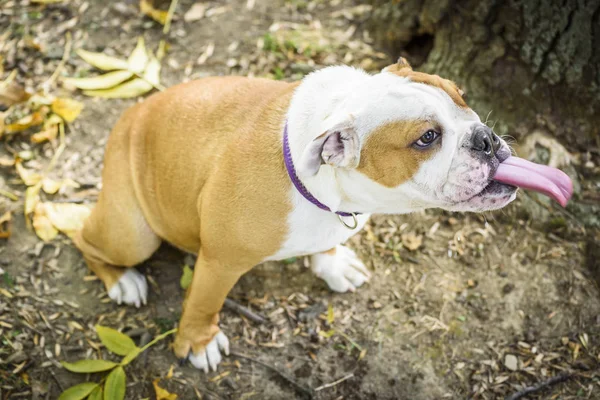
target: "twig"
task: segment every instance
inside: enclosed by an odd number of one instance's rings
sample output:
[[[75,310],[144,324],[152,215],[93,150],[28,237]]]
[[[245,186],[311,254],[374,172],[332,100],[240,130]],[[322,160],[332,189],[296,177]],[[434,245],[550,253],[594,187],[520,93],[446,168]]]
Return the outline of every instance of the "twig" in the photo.
[[[548,387],[568,380],[576,375],[572,372],[563,372],[545,381],[540,382],[532,386],[526,387],[520,391],[513,394],[504,400],[517,400],[529,394],[537,392]]]
[[[62,59],[54,72],[51,76],[42,86],[45,89],[49,88],[50,86],[54,84],[60,73],[64,67],[70,55],[72,44],[72,40],[71,33],[67,31],[66,36],[65,48]]]
[[[56,382],[62,394],[65,390],[61,383],[56,376],[52,369],[49,369],[50,372],[52,376]]]
[[[246,355],[232,351],[229,353],[233,356],[251,361],[264,367],[277,374],[286,381],[293,386],[296,390],[312,399],[314,396],[314,391],[312,388],[302,385],[286,374],[272,366],[261,361]]]
[[[228,298],[226,298],[224,305],[225,307],[242,315],[254,322],[260,324],[264,324],[268,322],[264,317],[252,311],[248,308],[243,306]]]
[[[166,35],[169,31],[171,26],[171,22],[176,8],[177,6],[178,0],[171,0],[171,3],[167,13],[167,15],[165,23],[163,30],[163,34],[165,34]]]
[[[352,373],[338,380],[331,383],[320,386],[315,389],[315,392],[321,391],[321,390],[335,386],[340,383],[346,380],[350,379],[354,377],[354,374]]]

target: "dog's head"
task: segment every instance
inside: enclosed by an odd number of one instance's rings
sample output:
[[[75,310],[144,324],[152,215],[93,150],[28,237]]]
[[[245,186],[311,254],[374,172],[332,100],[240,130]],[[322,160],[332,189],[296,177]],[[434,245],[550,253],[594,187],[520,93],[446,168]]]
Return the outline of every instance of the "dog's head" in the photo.
[[[516,188],[492,180],[500,162],[510,156],[510,150],[506,142],[494,133],[465,102],[462,91],[452,82],[437,76],[414,71],[402,58],[398,63],[385,68],[382,72],[366,79],[340,100],[324,123],[323,133],[307,146],[301,160],[301,167],[306,174],[315,174],[323,163],[335,168],[341,190],[350,203],[368,212],[397,213],[416,211],[434,207],[455,211],[482,211],[502,208],[516,198]]]

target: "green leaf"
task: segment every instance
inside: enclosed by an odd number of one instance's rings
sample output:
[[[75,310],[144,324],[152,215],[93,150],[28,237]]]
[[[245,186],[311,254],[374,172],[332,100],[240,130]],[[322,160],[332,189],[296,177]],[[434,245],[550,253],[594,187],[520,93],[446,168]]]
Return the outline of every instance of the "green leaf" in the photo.
[[[187,265],[186,264],[183,268],[183,273],[180,280],[180,284],[181,288],[185,290],[186,289],[191,285],[193,277],[193,272],[191,268]]]
[[[74,363],[62,362],[61,363],[66,369],[72,372],[79,373],[92,373],[104,371],[111,369],[119,364],[109,361],[103,360],[81,360]]]
[[[63,392],[59,397],[58,400],[82,400],[92,392],[95,388],[99,387],[97,383],[91,382],[86,382],[71,387]]]
[[[108,71],[113,70],[127,70],[129,66],[128,62],[124,60],[120,59],[101,53],[92,52],[82,49],[78,49],[76,52],[80,57],[88,63],[95,67],[99,69]]]
[[[124,399],[125,395],[125,388],[126,380],[125,373],[122,366],[118,366],[109,374],[106,380],[104,388],[104,400],[120,400]]]
[[[125,356],[134,351],[137,347],[132,339],[126,335],[114,329],[107,327],[96,325],[95,328],[97,333],[105,347],[110,351],[118,355]]]
[[[106,89],[111,88],[125,81],[133,76],[133,72],[126,70],[120,70],[93,77],[81,78],[64,78],[63,82],[77,88],[86,90],[101,89]]]
[[[127,365],[141,353],[142,349],[138,348],[136,348],[136,349],[125,356],[122,360],[120,364],[123,366]]]
[[[102,387],[99,386],[91,392],[87,400],[102,400],[103,398],[103,391]]]

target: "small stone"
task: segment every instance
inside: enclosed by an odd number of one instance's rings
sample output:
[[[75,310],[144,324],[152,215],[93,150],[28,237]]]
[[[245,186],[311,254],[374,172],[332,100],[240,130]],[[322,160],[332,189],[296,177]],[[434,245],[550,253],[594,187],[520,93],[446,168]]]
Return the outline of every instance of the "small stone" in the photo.
[[[504,286],[502,290],[504,294],[508,294],[512,292],[514,290],[515,286],[514,284],[509,283],[505,285]]]
[[[383,307],[381,303],[377,301],[375,301],[371,304],[371,308],[374,309],[381,309]]]
[[[505,357],[504,364],[506,368],[512,371],[517,371],[518,369],[518,360],[516,356],[511,354],[507,354]]]

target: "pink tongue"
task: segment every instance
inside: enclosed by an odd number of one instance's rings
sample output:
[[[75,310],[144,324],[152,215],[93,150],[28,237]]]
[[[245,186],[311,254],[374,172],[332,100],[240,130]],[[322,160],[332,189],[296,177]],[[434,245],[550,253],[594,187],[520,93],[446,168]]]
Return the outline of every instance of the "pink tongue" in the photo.
[[[510,157],[500,164],[493,179],[499,182],[539,192],[552,198],[565,207],[573,192],[573,186],[571,181],[567,174],[558,169],[534,163],[518,157]]]

